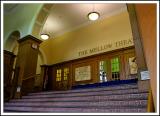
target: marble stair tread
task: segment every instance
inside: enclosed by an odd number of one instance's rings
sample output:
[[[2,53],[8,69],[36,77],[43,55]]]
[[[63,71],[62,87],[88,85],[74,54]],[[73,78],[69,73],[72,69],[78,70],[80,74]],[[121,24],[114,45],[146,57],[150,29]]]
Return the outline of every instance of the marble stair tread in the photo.
[[[117,95],[110,95],[106,96],[108,95],[101,96],[95,95],[97,96],[82,96],[78,97],[80,96],[74,97],[63,97],[59,98],[61,97],[53,98],[45,98],[29,99],[15,99],[9,101],[11,102],[48,102],[65,101],[63,102],[67,101],[65,102],[70,101],[92,101],[92,100],[96,101],[107,100],[105,101],[112,100],[130,100],[135,99],[133,100],[140,99],[147,99],[148,97],[148,93],[138,93],[134,94],[130,93],[132,94]]]

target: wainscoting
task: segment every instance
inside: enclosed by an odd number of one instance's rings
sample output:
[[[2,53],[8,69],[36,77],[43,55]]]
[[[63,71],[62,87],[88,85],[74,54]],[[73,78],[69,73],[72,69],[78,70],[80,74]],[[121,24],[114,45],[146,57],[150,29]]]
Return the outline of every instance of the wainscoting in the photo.
[[[131,73],[130,62],[130,58],[135,59],[135,53],[134,46],[130,47],[129,47],[116,50],[104,53],[91,56],[74,60],[64,62],[48,66],[46,65],[42,66],[45,71],[44,75],[43,76],[43,83],[45,90],[65,90],[73,88],[71,87],[73,86],[94,83],[100,83],[117,80],[124,80],[137,78],[136,73],[132,74]]]

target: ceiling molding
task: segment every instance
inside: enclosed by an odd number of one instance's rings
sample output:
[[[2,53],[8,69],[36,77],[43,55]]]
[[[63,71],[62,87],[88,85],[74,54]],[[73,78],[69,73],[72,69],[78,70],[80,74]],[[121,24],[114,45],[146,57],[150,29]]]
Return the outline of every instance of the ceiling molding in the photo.
[[[43,8],[44,11],[48,13],[50,13],[50,10],[49,10],[45,8]]]
[[[44,26],[42,25],[44,24],[38,21],[35,22],[35,23],[40,26]]]

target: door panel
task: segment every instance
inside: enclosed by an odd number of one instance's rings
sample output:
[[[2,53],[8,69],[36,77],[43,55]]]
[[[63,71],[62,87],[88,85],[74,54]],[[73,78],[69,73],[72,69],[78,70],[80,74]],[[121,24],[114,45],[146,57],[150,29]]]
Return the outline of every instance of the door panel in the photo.
[[[68,67],[64,67],[62,70],[62,74],[61,87],[64,89],[62,90],[67,90],[68,88],[68,86],[69,82],[68,84],[69,80],[68,82],[69,76],[69,68]]]
[[[109,54],[106,54],[106,56],[103,56],[103,57],[99,59],[98,64],[99,62],[98,66],[100,67],[98,67],[99,71],[99,82],[103,82],[117,80],[123,80],[136,78],[137,73],[136,75],[135,71],[136,73],[136,63],[134,62],[130,62],[134,60],[135,56],[134,49],[128,49],[130,50],[126,50],[122,51],[124,50],[118,52],[114,52]]]
[[[61,65],[59,66],[56,67],[56,72],[55,79],[56,77],[55,82],[55,89],[58,90],[65,90],[69,89],[70,86],[69,85],[70,74],[70,70],[69,66]]]
[[[56,89],[60,90],[61,88],[62,90],[61,84],[62,86],[62,68],[57,68],[56,71]]]
[[[99,76],[98,74],[99,78],[99,81],[100,83],[110,81],[111,80],[110,75],[110,66],[109,68],[110,63],[108,58],[104,58],[106,59],[101,59],[99,62],[99,68],[98,66],[99,70]]]
[[[124,54],[125,64],[125,75],[126,79],[138,78],[136,77],[138,68],[136,61],[136,59],[134,51],[130,51],[130,52]]]
[[[117,55],[116,57],[111,58],[110,63],[111,61],[111,66],[110,64],[111,68],[111,74],[112,80],[120,80],[120,79],[121,74],[120,76],[121,72],[120,68],[121,70],[120,65],[120,59]]]

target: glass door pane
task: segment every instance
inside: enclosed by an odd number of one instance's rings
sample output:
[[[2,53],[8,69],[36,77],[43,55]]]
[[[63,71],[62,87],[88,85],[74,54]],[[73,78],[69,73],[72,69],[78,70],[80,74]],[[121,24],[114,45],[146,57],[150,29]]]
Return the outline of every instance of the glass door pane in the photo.
[[[111,67],[112,79],[115,80],[120,80],[120,62],[118,57],[114,57],[116,58],[112,58],[111,61]]]
[[[56,80],[57,82],[61,81],[61,74],[62,70],[61,69],[57,69],[56,74]]]
[[[69,68],[65,67],[63,70],[63,80],[62,84],[63,86],[63,90],[66,90],[68,87],[69,73]]]
[[[68,80],[69,72],[69,68],[64,68],[64,81],[67,81]]]
[[[107,61],[100,61],[99,64],[99,74],[100,82],[106,82],[107,80]]]

